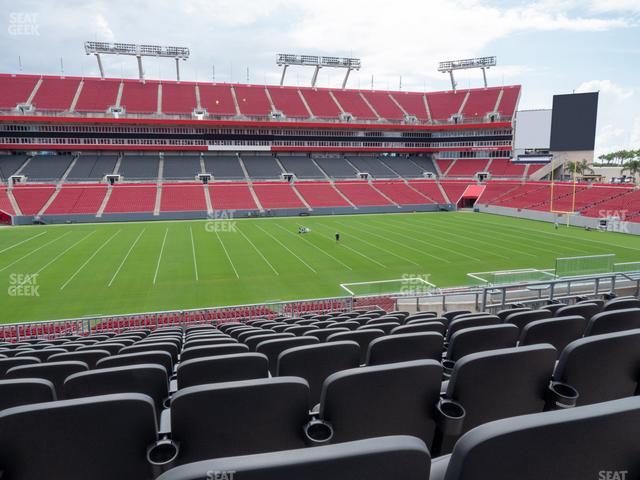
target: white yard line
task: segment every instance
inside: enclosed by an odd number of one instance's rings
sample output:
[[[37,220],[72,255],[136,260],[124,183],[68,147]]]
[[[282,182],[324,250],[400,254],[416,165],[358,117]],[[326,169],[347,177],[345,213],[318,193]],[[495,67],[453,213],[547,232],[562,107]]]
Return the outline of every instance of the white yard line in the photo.
[[[12,245],[1,250],[0,249],[0,254],[5,252],[13,248],[30,241],[39,237],[47,233],[47,231],[44,231],[39,234],[21,241]]]
[[[118,230],[117,232],[110,237],[86,260],[60,288],[60,290],[63,290],[77,275],[106,245],[122,231]]]
[[[274,240],[294,256],[302,263],[308,268],[315,273],[317,273],[317,271],[292,251],[275,237],[271,234],[259,226],[257,224],[256,227],[262,231]]]
[[[231,266],[232,267],[235,274],[238,279],[240,278],[236,268],[226,248],[219,235],[217,231],[215,233],[218,240],[222,247]]]
[[[159,270],[161,260],[165,245],[167,236],[168,234],[168,228],[166,228],[165,233],[162,244],[158,259],[154,276],[153,282],[154,286],[156,283],[157,277]]]
[[[137,238],[136,238],[126,254],[118,268],[111,279],[108,285],[109,288],[115,280],[118,274],[125,263],[131,252],[145,231],[146,229],[145,227],[140,233]]]
[[[390,232],[380,227],[371,226],[376,229],[381,230],[403,238],[430,246],[432,248],[443,250],[468,259],[475,262],[480,262],[479,258],[470,256],[458,251],[444,247],[440,245],[423,240],[419,238],[394,231]],[[397,229],[406,230],[399,227],[394,227]],[[463,247],[461,244],[461,248]]]
[[[277,227],[292,235],[296,236],[321,252],[343,266],[352,271],[352,268],[335,257],[316,245],[305,238],[300,234],[296,235],[295,233],[291,232],[280,225],[276,224]]]
[[[397,254],[380,246],[367,241],[359,237],[355,239],[387,253],[398,258],[403,260],[416,266],[421,266],[421,265],[407,258]],[[421,253],[430,257],[437,258],[437,257],[431,255],[416,249],[413,249],[403,244],[381,236],[374,233],[347,225],[340,222],[337,223],[353,230],[360,231],[370,235],[376,236],[383,239],[393,243],[399,244],[405,248],[415,250]],[[445,261],[445,260],[439,258],[438,260]]]
[[[195,245],[194,240],[192,228],[190,225],[189,227],[191,239],[192,250],[194,266],[195,277],[196,281],[199,281],[199,277],[198,272],[196,257]]]
[[[268,265],[276,275],[279,275],[279,273],[268,260],[252,241],[239,229],[236,226],[236,229],[252,246],[256,251]]]
[[[39,274],[69,251],[96,232],[96,230],[91,231],[91,232],[56,256],[46,264],[33,274],[37,275]],[[26,279],[19,285],[23,284],[30,279]]]
[[[14,265],[24,259],[30,256],[36,252],[49,245],[57,241],[71,233],[72,232],[68,231],[60,236],[42,245],[31,251],[14,261],[2,268],[0,271],[1,272]]]
[[[341,248],[345,248],[349,250],[378,265],[384,268],[388,268],[388,266],[383,264],[372,258],[350,247],[344,243],[340,243]],[[326,225],[322,225],[323,228],[329,229]]]

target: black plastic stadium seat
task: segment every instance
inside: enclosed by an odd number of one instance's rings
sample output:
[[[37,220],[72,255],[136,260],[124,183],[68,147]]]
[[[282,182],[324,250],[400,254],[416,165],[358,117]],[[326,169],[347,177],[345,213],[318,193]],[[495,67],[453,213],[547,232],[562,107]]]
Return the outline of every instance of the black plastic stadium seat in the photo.
[[[640,330],[625,331],[582,338],[574,341],[567,345],[560,356],[554,375],[554,380],[568,384],[578,391],[579,395],[577,405],[585,405],[636,395],[640,374]]]
[[[383,322],[385,323],[380,323],[372,325],[365,325],[358,328],[357,330],[374,329],[381,330],[387,335],[396,327],[400,326],[400,324],[396,322]]]
[[[197,358],[180,362],[177,369],[177,382],[180,389],[203,384],[226,382],[264,378],[268,378],[268,360],[266,356],[258,353],[239,353],[237,354],[223,355],[212,357]]]
[[[452,337],[446,352],[445,359],[454,362],[466,355],[482,351],[503,348],[515,347],[519,336],[519,330],[515,325],[509,324],[501,324],[497,325],[483,326],[463,329],[456,332]]]
[[[284,333],[260,333],[256,335],[253,335],[245,339],[245,343],[251,351],[256,351],[256,347],[262,342],[267,340],[271,340],[291,338],[295,338],[295,335],[292,333]]]
[[[509,314],[505,319],[505,323],[510,323],[516,325],[521,331],[528,323],[539,320],[547,319],[552,317],[552,313],[548,310],[544,309],[537,310],[533,310],[527,309],[529,310],[517,312]]]
[[[139,353],[149,351],[165,351],[169,353],[172,357],[174,363],[178,362],[177,361],[180,350],[178,346],[174,343],[168,342],[138,342],[131,346],[123,348],[118,354]]]
[[[208,346],[213,345],[233,343],[237,343],[238,341],[230,337],[199,337],[193,340],[189,340],[184,343],[184,348],[188,348],[198,346]]]
[[[310,409],[319,403],[323,382],[328,376],[339,371],[358,367],[360,359],[360,346],[354,341],[337,341],[311,345],[294,347],[283,351],[278,358],[276,375],[281,376],[293,376],[303,378],[308,382],[310,393]]]
[[[80,361],[86,363],[90,369],[94,369],[98,361],[111,355],[108,351],[104,350],[90,349],[92,350],[77,350],[73,352],[63,353],[58,353],[53,355],[48,358],[47,362]]]
[[[532,345],[542,343],[549,343],[555,347],[559,355],[562,351],[569,343],[582,337],[586,328],[587,322],[582,316],[568,316],[566,317],[552,318],[530,322],[521,330],[519,342],[520,346]]]
[[[552,376],[557,354],[556,350],[550,344],[494,350],[471,354],[464,357],[457,362],[447,386],[444,398],[461,404],[465,411],[465,415],[460,433],[466,432],[479,425],[499,419],[543,411],[546,403],[545,393]],[[449,453],[458,435],[450,435],[444,439],[442,453]]]
[[[442,315],[443,317],[448,319],[449,321],[453,320],[456,316],[461,315],[473,313],[469,310],[454,310],[452,311],[444,312]]]
[[[307,324],[309,325],[301,325],[291,326],[287,328],[282,332],[285,333],[292,333],[297,336],[301,336],[305,334],[307,332],[318,329],[320,328],[316,326],[311,324]]]
[[[555,312],[555,317],[571,316],[578,315],[582,316],[588,320],[593,316],[600,312],[601,308],[598,304],[592,303],[583,303],[563,307],[559,309]]]
[[[6,374],[6,379],[25,378],[39,378],[48,380],[53,384],[56,391],[56,398],[63,399],[63,384],[65,379],[69,376],[73,374],[88,370],[88,364],[78,361],[66,361],[64,362],[52,362],[28,365],[18,366],[9,369]]]
[[[521,312],[530,311],[531,309],[532,308],[524,307],[517,307],[515,308],[510,308],[501,310],[496,313],[503,321],[507,321],[507,317],[512,314]]]
[[[25,351],[17,353],[13,358],[21,358],[26,356],[30,357],[34,357],[38,358],[41,362],[45,362],[52,356],[56,354],[68,352],[62,348],[55,348],[51,347],[53,348],[48,348],[43,350],[39,350]]]
[[[171,425],[172,439],[180,444],[180,453],[176,463],[182,464],[206,459],[300,448],[305,446],[302,426],[308,418],[308,385],[303,379],[292,377],[280,377],[268,379],[252,380],[195,386],[179,390],[171,399]]]
[[[480,314],[478,315],[474,314],[471,316],[460,318],[456,318],[449,324],[445,338],[445,342],[450,342],[452,337],[457,331],[468,328],[502,324],[502,322],[497,315]]]
[[[530,480],[551,479],[574,480],[599,479],[616,480],[640,478],[637,433],[640,429],[640,396],[590,406],[535,414],[501,420],[482,425],[464,435],[457,443],[451,456],[433,460],[430,480]]]
[[[420,332],[416,333],[395,334],[377,338],[369,344],[366,365],[377,365],[415,360],[428,359],[440,361],[442,353],[444,340],[441,334],[434,332]]]
[[[255,328],[244,330],[240,332],[236,335],[237,341],[241,342],[245,342],[249,338],[253,336],[262,335],[275,334],[275,331]]]
[[[19,356],[21,357],[6,358],[0,359],[0,379],[4,378],[8,370],[16,366],[28,365],[41,363],[40,359],[30,356]]]
[[[120,394],[53,402],[17,407],[0,412],[0,470],[7,479],[25,480],[42,478],[72,480],[127,480],[152,478],[152,473],[145,454],[147,448],[157,441],[156,420],[153,403],[148,396],[137,394]]]
[[[603,307],[603,311],[609,311],[621,309],[634,308],[640,308],[640,299],[630,297],[624,298],[615,298],[607,302]]]
[[[256,346],[256,352],[264,354],[268,359],[268,369],[274,376],[277,369],[279,355],[284,351],[291,348],[308,345],[318,344],[319,340],[312,336],[302,336],[300,337],[277,339],[271,339],[263,341]]]
[[[29,378],[21,379],[0,380],[0,411],[5,409],[23,405],[52,401],[56,400],[56,396],[54,386],[50,381],[43,379]]]
[[[193,359],[221,355],[225,355],[248,352],[249,348],[245,344],[236,343],[234,344],[225,344],[208,346],[192,347],[184,349],[181,355],[181,361],[185,361]]]
[[[374,339],[381,337],[385,335],[384,331],[372,328],[372,329],[357,330],[353,331],[336,333],[328,337],[327,341],[331,342],[340,341],[354,341],[360,345],[360,364],[366,363],[366,357],[369,345]]]
[[[445,325],[443,323],[436,321],[427,321],[423,323],[419,323],[407,324],[396,327],[389,332],[393,335],[398,334],[417,333],[430,332],[434,332],[438,333],[443,336],[445,335],[446,329]]]
[[[598,335],[620,331],[636,329],[640,328],[640,308],[630,308],[628,309],[618,309],[599,313],[593,316],[586,327],[585,336]]]
[[[429,478],[430,458],[429,452],[424,443],[414,437],[402,436],[389,436],[301,450],[294,450],[199,462],[177,467],[160,476],[157,480],[203,480],[213,472],[233,472],[237,478],[245,480],[282,480],[286,479],[323,480],[425,480]]]
[[[146,352],[122,354],[107,357],[97,362],[96,368],[107,368],[143,364],[157,364],[163,366],[170,376],[173,371],[173,366],[174,364],[171,356],[168,352],[162,351],[144,351]]]
[[[161,412],[164,400],[169,396],[169,385],[167,373],[162,366],[155,364],[142,364],[130,366],[94,370],[71,375],[65,380],[63,388],[66,399],[121,393],[137,393],[144,394],[153,399],[157,414]]]
[[[350,331],[347,327],[337,326],[336,327],[332,327],[313,330],[305,333],[304,336],[312,336],[316,338],[321,342],[326,342],[329,336],[335,333]],[[336,325],[340,325],[338,322]]]
[[[125,344],[108,341],[109,342],[101,342],[91,346],[81,347],[75,351],[80,352],[87,350],[91,350],[96,349],[108,351],[110,355],[114,355],[118,354],[120,350],[126,346]]]
[[[435,412],[439,397],[442,374],[442,367],[438,362],[431,360],[419,360],[376,366],[362,367],[335,373],[325,380],[321,397],[319,419],[330,424],[333,430],[332,442],[336,443],[386,435],[411,435],[419,438],[431,447],[436,429]]]

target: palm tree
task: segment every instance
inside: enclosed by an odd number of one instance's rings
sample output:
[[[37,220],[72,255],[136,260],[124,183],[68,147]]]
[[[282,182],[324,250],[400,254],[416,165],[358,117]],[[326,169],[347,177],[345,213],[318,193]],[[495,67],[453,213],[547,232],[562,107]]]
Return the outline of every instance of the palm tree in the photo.
[[[583,175],[586,173],[594,174],[594,170],[592,169],[587,161],[583,159],[583,160],[579,162],[574,162],[570,163],[569,169],[571,173],[574,173],[578,175]]]
[[[623,173],[628,172],[633,179],[634,177],[634,181],[636,177],[640,172],[640,160],[627,160],[629,161],[625,162],[621,171]]]

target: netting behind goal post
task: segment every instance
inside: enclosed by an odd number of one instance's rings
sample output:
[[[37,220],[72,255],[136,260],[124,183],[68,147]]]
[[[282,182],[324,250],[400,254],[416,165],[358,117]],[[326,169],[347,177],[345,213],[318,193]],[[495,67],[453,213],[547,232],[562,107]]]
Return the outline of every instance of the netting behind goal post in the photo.
[[[603,255],[582,256],[557,258],[555,273],[558,278],[607,273],[615,272],[615,254],[605,254]]]
[[[523,269],[499,271],[481,272],[467,273],[471,285],[475,286],[498,285],[502,285],[518,283],[525,283],[542,281],[554,279],[554,274],[547,270],[542,270],[531,268],[527,269]]]
[[[422,276],[397,279],[375,281],[344,283],[339,286],[348,294],[354,296],[396,295],[421,295],[430,293],[437,287],[429,282]]]

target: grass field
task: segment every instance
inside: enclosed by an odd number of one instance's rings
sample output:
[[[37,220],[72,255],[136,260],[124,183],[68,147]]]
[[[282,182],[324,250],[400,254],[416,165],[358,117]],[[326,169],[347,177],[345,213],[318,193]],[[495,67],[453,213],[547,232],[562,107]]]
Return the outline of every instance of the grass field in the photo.
[[[619,262],[640,260],[640,242],[634,236],[564,227],[555,230],[552,224],[482,214],[441,212],[421,214],[401,214],[236,220],[229,224],[200,221],[13,227],[0,230],[0,289],[1,322],[10,322],[201,307],[344,295],[339,283],[394,279],[407,275],[427,275],[438,287],[466,285],[468,272],[525,268],[554,268],[555,257],[615,253]],[[308,226],[312,232],[301,236],[297,233],[299,225]],[[333,238],[336,231],[341,233],[339,245]]]

